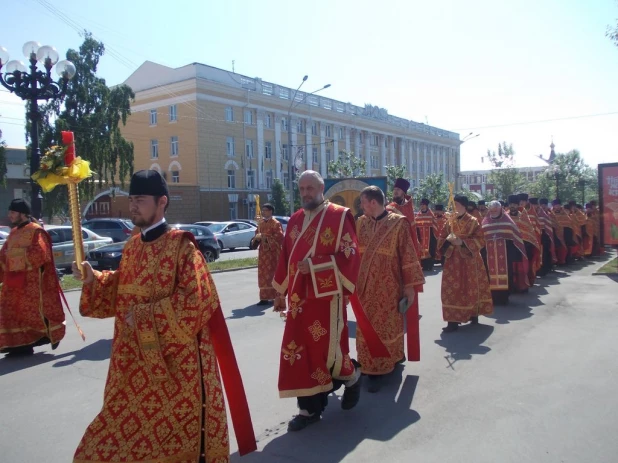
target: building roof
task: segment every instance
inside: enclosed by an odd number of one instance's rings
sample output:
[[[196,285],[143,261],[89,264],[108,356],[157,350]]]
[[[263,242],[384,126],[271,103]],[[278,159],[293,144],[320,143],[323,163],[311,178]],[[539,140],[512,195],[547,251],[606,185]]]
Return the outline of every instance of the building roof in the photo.
[[[17,164],[21,165],[27,163],[27,156],[25,148],[18,148],[6,147],[6,164]]]
[[[390,115],[386,109],[366,104],[363,107],[315,95],[307,95],[303,92],[294,93],[295,89],[265,81],[257,77],[253,78],[200,63],[193,63],[177,68],[173,68],[149,61],[146,61],[125,80],[124,84],[130,86],[135,93],[193,79],[202,79],[238,89],[243,89],[278,98],[289,99],[294,95],[298,105],[308,105],[364,118],[377,120],[408,129],[423,134],[446,138],[452,141],[459,140],[459,134],[421,123]]]

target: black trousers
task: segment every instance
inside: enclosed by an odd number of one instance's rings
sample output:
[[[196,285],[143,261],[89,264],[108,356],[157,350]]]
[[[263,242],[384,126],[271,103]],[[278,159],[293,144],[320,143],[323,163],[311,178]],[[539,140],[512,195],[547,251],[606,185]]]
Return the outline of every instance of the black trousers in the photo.
[[[328,403],[328,395],[333,392],[338,390],[344,385],[344,381],[333,379],[333,388],[329,391],[316,394],[311,396],[299,397],[297,399],[298,409],[305,410],[310,414],[318,413],[319,414],[323,413]]]

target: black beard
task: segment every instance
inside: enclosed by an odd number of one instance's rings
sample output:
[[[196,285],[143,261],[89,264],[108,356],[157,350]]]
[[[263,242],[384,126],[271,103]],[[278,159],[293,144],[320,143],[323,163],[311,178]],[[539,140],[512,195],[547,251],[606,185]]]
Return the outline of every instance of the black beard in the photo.
[[[402,197],[393,197],[393,200],[396,204],[401,205],[404,203],[404,198]]]

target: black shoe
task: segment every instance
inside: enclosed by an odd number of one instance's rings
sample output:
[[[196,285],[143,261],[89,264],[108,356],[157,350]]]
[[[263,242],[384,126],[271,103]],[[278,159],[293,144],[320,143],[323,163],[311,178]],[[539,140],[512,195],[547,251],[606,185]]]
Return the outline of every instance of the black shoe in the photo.
[[[368,392],[371,393],[378,393],[381,387],[381,377],[378,375],[370,375],[369,378],[369,383]]]
[[[10,358],[17,357],[30,356],[34,354],[34,351],[32,346],[20,346],[18,347],[12,348],[6,353],[6,357],[12,357]]]
[[[288,432],[294,432],[299,431],[305,428],[309,425],[317,422],[321,420],[321,415],[317,413],[310,416],[300,415],[296,415],[288,424]]]
[[[59,345],[59,341],[57,342],[52,344],[51,346],[52,350],[58,349],[57,348]]]
[[[398,362],[397,360],[397,364],[404,364],[406,361],[407,360],[405,354]]]
[[[269,305],[270,303],[270,301],[266,300],[260,300],[256,305],[260,306]]]
[[[457,330],[458,328],[458,323],[456,322],[448,322],[446,327],[442,328],[443,332],[453,332]]]
[[[344,410],[349,410],[355,407],[358,403],[360,399],[361,389],[361,375],[359,374],[357,381],[351,386],[346,386],[344,390],[343,396],[341,402],[341,408]],[[361,366],[357,361],[352,359],[352,361],[356,368],[356,370],[360,370]]]
[[[470,318],[470,323],[473,324],[479,324],[479,318],[478,316],[474,316]]]

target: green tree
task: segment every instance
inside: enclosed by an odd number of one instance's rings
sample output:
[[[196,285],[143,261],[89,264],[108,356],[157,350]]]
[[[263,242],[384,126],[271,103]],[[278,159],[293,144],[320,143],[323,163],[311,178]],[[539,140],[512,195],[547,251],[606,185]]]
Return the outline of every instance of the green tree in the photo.
[[[285,194],[284,187],[282,183],[279,179],[274,179],[271,188],[272,198],[271,202],[275,210],[275,214],[280,215],[289,215],[289,206],[285,200]]]
[[[389,202],[392,201],[392,194],[395,182],[398,178],[402,178],[407,179],[407,169],[405,165],[398,166],[390,165],[386,165],[387,181],[387,190],[385,194]]]
[[[366,160],[356,157],[353,152],[341,151],[337,160],[331,160],[328,165],[328,178],[353,178],[365,175],[366,169]]]
[[[558,197],[564,202],[571,200],[579,202],[585,202],[598,198],[598,177],[596,169],[591,168],[585,163],[578,150],[572,150],[567,153],[563,153],[557,154],[553,162],[544,173],[538,176],[536,181],[530,187],[530,192],[545,197],[549,199]]]
[[[0,185],[6,188],[7,172],[6,151],[6,144],[4,140],[2,140],[2,132],[0,129]]]
[[[606,35],[609,39],[613,41],[616,46],[618,46],[618,20],[617,18],[615,27],[609,26],[607,28]]]
[[[128,117],[131,113],[130,105],[135,96],[130,87],[123,85],[108,87],[104,79],[97,76],[99,62],[105,51],[104,44],[94,39],[90,33],[85,32],[84,40],[78,50],[69,49],[65,57],[76,65],[76,75],[68,84],[66,96],[62,102],[55,100],[41,107],[43,117],[40,143],[42,154],[49,146],[60,143],[60,132],[64,130],[74,131],[75,135],[76,154],[90,162],[94,175],[80,184],[80,194],[85,198],[91,197],[98,188],[116,187],[119,183],[124,187],[126,179],[132,175],[134,167],[134,146],[121,135],[120,124],[125,125]],[[47,216],[51,217],[67,209],[68,200],[66,188],[58,188],[44,195],[43,206]]]
[[[525,182],[523,177],[515,166],[514,158],[515,154],[512,144],[507,145],[507,142],[499,144],[497,152],[488,150],[487,154],[489,161],[493,168],[490,173],[488,181],[494,185],[495,196],[499,199],[505,200],[508,196],[518,192],[523,188]]]
[[[443,173],[436,174],[431,174],[421,181],[419,186],[416,190],[415,204],[419,205],[422,198],[426,198],[433,204],[442,204],[446,207],[449,196],[449,190],[447,184],[445,183]]]

